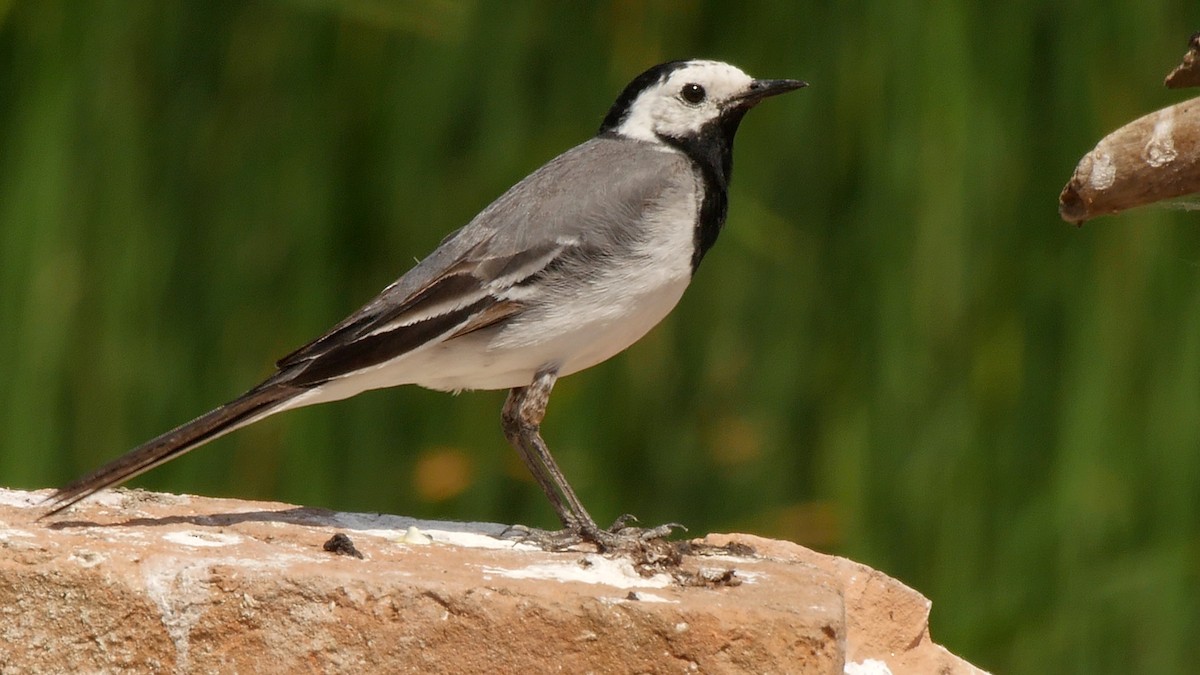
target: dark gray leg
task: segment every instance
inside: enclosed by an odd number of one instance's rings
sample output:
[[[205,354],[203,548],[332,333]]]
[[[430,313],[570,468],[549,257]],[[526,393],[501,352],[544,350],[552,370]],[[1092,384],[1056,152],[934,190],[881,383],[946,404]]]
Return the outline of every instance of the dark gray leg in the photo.
[[[603,550],[612,550],[669,536],[673,528],[684,528],[677,524],[669,524],[649,529],[627,527],[626,523],[634,518],[622,515],[608,531],[600,529],[585,509],[553,458],[540,434],[540,424],[544,418],[550,393],[557,379],[557,370],[548,368],[538,372],[529,386],[511,389],[502,411],[502,424],[505,436],[518,453],[545,494],[566,529],[560,533],[550,533],[526,530],[528,539],[538,542],[545,548],[564,548],[583,540],[593,542]]]
[[[540,425],[544,417],[550,393],[557,378],[556,370],[548,369],[539,372],[529,386],[511,389],[502,411],[502,423],[505,436],[518,453],[549,500],[566,529],[575,534],[595,541],[600,531],[572,489],[551,455],[546,444],[540,435]]]

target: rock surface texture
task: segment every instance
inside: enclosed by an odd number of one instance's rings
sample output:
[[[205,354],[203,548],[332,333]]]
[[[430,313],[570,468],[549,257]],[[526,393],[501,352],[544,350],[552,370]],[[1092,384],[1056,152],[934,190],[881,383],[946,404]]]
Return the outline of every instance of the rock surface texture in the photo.
[[[504,528],[494,524],[430,522],[392,516],[340,513],[277,504],[123,491],[108,492],[53,520],[37,521],[46,493],[0,490],[0,672],[157,672],[688,673],[958,674],[982,672],[931,642],[927,624],[930,601],[904,585],[862,565],[783,542],[742,535],[712,535],[697,541],[678,566],[642,564],[585,551],[550,553],[491,537]]]

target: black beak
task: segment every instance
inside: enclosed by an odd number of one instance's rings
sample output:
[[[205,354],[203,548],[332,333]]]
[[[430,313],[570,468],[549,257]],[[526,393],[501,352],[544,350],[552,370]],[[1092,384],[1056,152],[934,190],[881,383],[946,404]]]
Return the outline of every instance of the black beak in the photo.
[[[807,82],[798,80],[784,79],[772,79],[770,80],[753,80],[745,93],[737,97],[735,104],[741,107],[751,107],[766,98],[798,89],[808,86]]]

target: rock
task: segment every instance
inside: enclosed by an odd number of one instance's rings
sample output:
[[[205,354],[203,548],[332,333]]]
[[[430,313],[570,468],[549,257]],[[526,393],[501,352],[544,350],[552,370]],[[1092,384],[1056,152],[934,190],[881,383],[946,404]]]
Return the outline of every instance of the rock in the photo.
[[[279,504],[123,491],[108,492],[53,520],[37,521],[48,493],[0,491],[0,672],[555,672],[852,673],[982,673],[931,642],[928,630],[929,601],[904,585],[862,565],[784,542],[743,535],[714,535],[695,541],[678,569],[583,551],[552,554],[492,537],[504,529],[496,524],[432,522],[385,515],[339,513]]]

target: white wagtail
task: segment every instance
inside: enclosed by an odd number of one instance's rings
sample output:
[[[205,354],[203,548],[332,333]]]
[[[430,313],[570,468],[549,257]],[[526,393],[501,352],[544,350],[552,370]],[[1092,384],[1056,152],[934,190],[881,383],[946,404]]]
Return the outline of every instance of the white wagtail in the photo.
[[[636,77],[619,95],[594,138],[560,155],[520,181],[365,306],[316,339],[279,360],[275,374],[240,397],[146,443],[57,491],[50,499],[53,514],[100,490],[112,487],[229,432],[285,410],[347,398],[367,390],[413,383],[436,390],[511,389],[502,411],[502,429],[554,507],[565,528],[562,534],[612,547],[624,522],[607,530],[597,527],[552,458],[539,430],[555,379],[601,363],[639,340],[675,306],[725,222],[735,133],[746,111],[765,98],[807,86],[796,79],[756,80],[730,64],[690,59],[659,64]],[[640,531],[664,534],[664,528]]]

